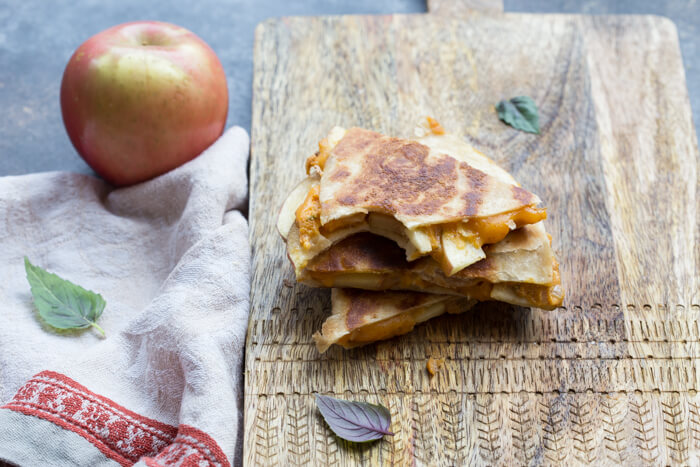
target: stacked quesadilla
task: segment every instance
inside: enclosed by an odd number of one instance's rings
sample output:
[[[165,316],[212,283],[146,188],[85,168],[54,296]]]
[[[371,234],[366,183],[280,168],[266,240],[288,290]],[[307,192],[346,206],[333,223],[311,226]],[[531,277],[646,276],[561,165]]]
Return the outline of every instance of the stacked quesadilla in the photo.
[[[319,151],[306,161],[307,178],[299,184],[284,203],[278,221],[278,229],[287,242],[288,255],[294,266],[297,280],[311,286],[332,288],[332,315],[314,337],[321,352],[335,343],[347,348],[410,332],[416,324],[443,313],[465,311],[478,300],[498,300],[518,305],[551,309],[561,304],[563,298],[557,262],[542,221],[547,216],[539,198],[521,187],[507,172],[458,137],[444,133],[438,123],[428,117],[417,130],[419,137],[402,140],[359,128],[335,128],[319,144]]]

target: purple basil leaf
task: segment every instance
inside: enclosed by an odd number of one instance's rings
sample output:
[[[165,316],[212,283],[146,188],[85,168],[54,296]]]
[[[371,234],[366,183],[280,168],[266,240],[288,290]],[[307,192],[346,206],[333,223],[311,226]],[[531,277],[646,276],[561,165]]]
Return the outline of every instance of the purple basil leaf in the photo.
[[[354,442],[364,442],[379,439],[386,435],[394,435],[389,430],[391,422],[391,416],[389,411],[386,407],[362,402],[353,402],[316,394],[316,402],[323,417],[333,432],[340,438]]]

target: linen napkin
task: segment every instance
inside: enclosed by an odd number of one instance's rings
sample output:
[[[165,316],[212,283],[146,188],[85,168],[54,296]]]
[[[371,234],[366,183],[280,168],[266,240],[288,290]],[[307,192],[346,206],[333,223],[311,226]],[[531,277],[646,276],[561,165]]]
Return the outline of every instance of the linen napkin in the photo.
[[[91,465],[225,465],[240,463],[242,447],[242,360],[249,308],[250,260],[247,222],[239,210],[245,207],[247,192],[246,167],[250,138],[243,128],[233,127],[196,159],[162,176],[131,187],[115,189],[93,176],[66,173],[50,173],[0,178],[0,406],[0,459],[26,466]],[[43,325],[35,311],[23,264],[24,255],[37,265],[103,296],[107,304],[98,324],[106,331],[106,339],[93,330],[59,333]]]

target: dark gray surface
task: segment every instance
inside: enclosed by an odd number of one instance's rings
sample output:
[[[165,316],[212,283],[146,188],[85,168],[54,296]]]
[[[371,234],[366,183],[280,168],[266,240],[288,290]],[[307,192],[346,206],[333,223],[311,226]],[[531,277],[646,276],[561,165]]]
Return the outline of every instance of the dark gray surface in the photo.
[[[345,14],[412,13],[425,11],[424,0],[256,0],[248,1],[190,0],[173,0],[166,2],[83,0],[50,2],[38,0],[0,0],[0,176],[52,170],[66,170],[90,173],[89,169],[77,155],[66,136],[61,118],[58,94],[63,69],[73,51],[85,40],[96,33],[118,23],[142,19],[150,19],[171,22],[190,29],[210,44],[220,58],[228,77],[230,104],[227,126],[237,124],[250,129],[253,33],[256,23],[273,16]],[[678,27],[695,121],[700,119],[700,78],[696,71],[700,63],[700,5],[695,1],[626,0],[622,1],[528,0],[505,0],[505,11],[532,12],[556,12],[598,14],[656,14],[670,17]]]

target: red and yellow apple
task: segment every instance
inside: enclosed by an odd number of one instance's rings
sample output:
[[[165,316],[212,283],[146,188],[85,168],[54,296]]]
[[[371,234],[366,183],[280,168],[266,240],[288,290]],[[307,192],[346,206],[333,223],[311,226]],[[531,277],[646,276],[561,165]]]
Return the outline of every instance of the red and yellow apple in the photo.
[[[95,35],[82,44],[71,57],[64,72],[60,96],[63,119],[68,135],[81,157],[108,182],[120,186],[141,182],[166,172],[196,157],[220,136],[224,128],[228,109],[228,93],[225,75],[221,64],[213,50],[202,40],[190,31],[168,23],[145,21],[118,25]]]

